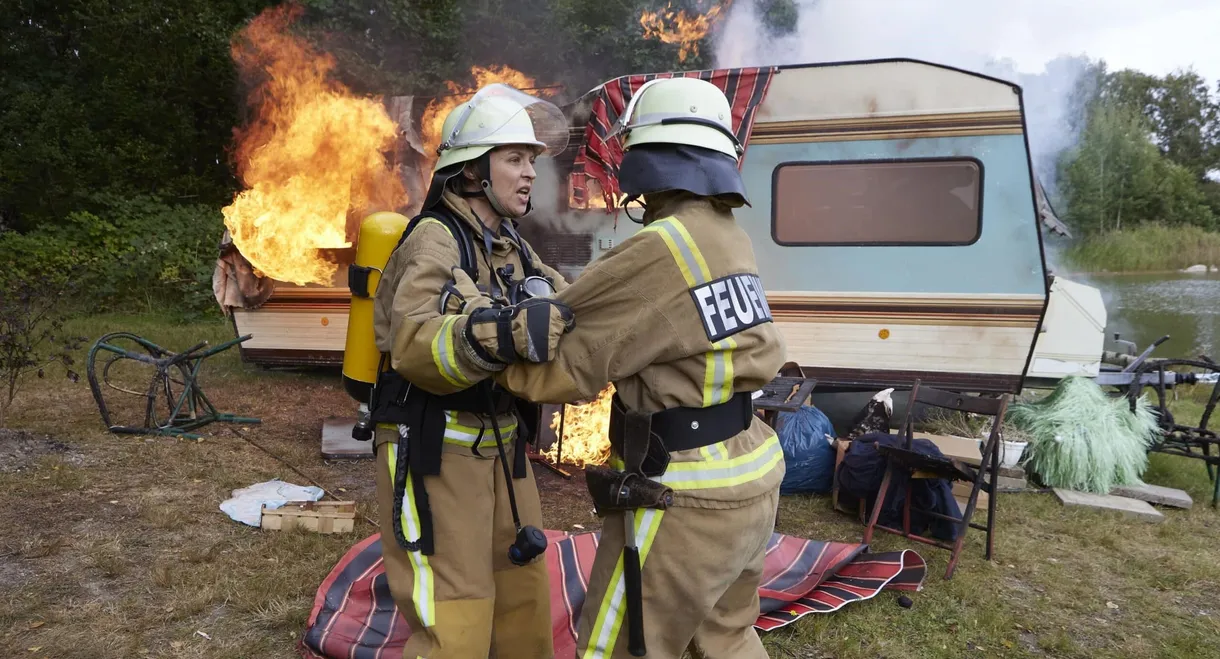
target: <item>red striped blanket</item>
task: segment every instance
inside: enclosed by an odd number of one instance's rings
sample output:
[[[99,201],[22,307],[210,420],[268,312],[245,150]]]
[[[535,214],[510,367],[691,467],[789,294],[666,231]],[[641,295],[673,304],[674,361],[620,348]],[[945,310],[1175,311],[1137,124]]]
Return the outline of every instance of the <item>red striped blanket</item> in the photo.
[[[927,568],[919,554],[909,550],[876,554],[865,553],[865,545],[807,540],[775,533],[769,543],[760,591],[761,613],[754,626],[761,630],[775,630],[807,614],[832,612],[849,603],[873,597],[883,589],[920,590]],[[350,549],[321,584],[298,651],[307,659],[397,659],[410,632],[392,600],[384,574],[379,535],[373,535]],[[551,599],[556,658],[574,658],[576,643],[576,621],[581,608],[599,537],[595,532],[572,535],[547,530],[550,543],[545,557],[551,576]]]

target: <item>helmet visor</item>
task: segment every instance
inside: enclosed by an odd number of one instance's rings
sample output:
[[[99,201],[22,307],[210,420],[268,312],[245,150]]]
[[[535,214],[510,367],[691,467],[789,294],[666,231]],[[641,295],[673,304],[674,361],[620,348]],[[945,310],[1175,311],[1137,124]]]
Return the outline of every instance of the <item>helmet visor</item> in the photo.
[[[559,108],[551,102],[532,96],[507,85],[497,83],[481,88],[463,110],[450,133],[443,136],[439,150],[486,146],[491,147],[513,144],[528,144],[538,147],[541,155],[555,156],[565,150],[569,141],[568,121]]]

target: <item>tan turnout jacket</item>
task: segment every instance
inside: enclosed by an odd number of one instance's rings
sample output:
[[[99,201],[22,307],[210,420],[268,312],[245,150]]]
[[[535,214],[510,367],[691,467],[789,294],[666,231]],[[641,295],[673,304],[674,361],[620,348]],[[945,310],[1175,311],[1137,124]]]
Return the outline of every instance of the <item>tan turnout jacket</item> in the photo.
[[[376,345],[380,351],[391,353],[390,366],[412,383],[434,394],[443,395],[460,391],[488,377],[491,373],[459,359],[457,341],[465,322],[455,301],[443,314],[439,306],[443,288],[461,262],[458,244],[445,226],[435,219],[424,219],[391,255],[376,293],[374,327]],[[489,421],[471,413],[450,413],[446,428],[446,450],[461,450],[472,445],[481,428],[487,431],[480,452],[493,456],[495,449]],[[482,254],[481,241],[483,226],[463,198],[447,190],[441,203],[472,228],[478,258],[479,288],[486,293],[492,277],[497,277]],[[491,265],[496,269],[512,263],[516,279],[522,277],[521,246],[503,235],[496,235],[492,243]],[[557,290],[563,290],[567,284],[561,274],[541,262],[532,248],[525,242],[536,266],[553,281]],[[516,418],[510,414],[499,417],[498,422],[506,437],[515,436]]]
[[[611,381],[626,407],[650,413],[673,407],[706,407],[726,401],[736,392],[754,392],[776,376],[786,357],[782,338],[772,322],[757,322],[770,316],[749,238],[736,223],[728,207],[708,199],[680,193],[650,204],[650,215],[657,219],[589,265],[582,275],[557,295],[575,314],[575,328],[561,338],[555,359],[545,364],[513,364],[495,377],[512,392],[532,401],[558,403],[592,399]],[[668,470],[659,480],[675,490],[675,505],[721,508],[736,507],[777,487],[784,474],[783,455],[774,431],[756,417],[751,428],[717,445],[672,454]]]

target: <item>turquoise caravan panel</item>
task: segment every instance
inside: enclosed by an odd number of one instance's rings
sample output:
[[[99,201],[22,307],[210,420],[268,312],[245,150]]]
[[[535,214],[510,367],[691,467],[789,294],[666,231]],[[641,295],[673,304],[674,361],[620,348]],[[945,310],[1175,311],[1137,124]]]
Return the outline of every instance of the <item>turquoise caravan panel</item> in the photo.
[[[1008,294],[1045,294],[1045,278],[1025,141],[1022,135],[988,135],[907,139],[749,144],[742,173],[753,205],[734,211],[739,223],[750,233],[763,282],[769,290],[880,293]],[[906,245],[886,246],[872,245],[850,246],[837,245],[783,246],[772,240],[773,175],[785,163],[952,158],[972,158],[982,163],[981,234],[973,244],[946,246]]]

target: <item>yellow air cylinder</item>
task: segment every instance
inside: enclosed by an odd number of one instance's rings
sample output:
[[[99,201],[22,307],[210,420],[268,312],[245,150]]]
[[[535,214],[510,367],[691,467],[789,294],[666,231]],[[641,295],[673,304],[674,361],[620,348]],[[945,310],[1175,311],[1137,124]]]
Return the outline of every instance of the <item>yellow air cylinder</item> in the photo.
[[[344,386],[347,393],[360,403],[368,404],[371,390],[376,381],[380,355],[374,339],[374,298],[382,271],[409,222],[408,217],[392,212],[377,212],[366,217],[361,224],[354,263],[349,268],[349,288],[352,292],[342,370]]]

